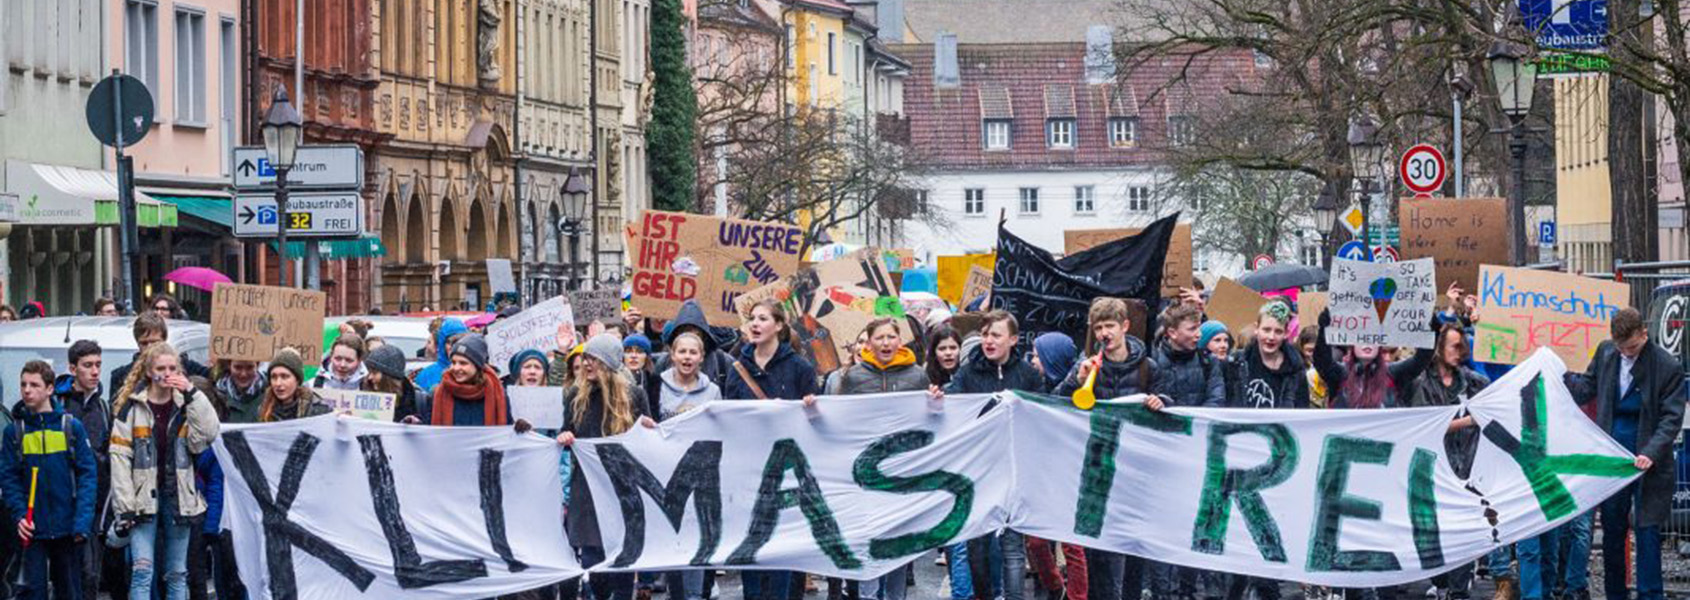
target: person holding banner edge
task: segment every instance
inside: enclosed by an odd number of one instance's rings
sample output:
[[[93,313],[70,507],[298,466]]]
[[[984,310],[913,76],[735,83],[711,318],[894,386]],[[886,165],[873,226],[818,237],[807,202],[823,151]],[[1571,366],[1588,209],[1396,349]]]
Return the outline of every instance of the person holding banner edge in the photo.
[[[644,412],[645,393],[632,386],[618,371],[622,363],[622,342],[613,334],[600,333],[589,340],[581,358],[581,375],[572,387],[564,390],[564,428],[556,439],[560,445],[571,448],[577,438],[591,439],[616,435],[629,430],[637,421],[648,428],[656,425]],[[583,473],[577,469],[572,471],[565,524],[569,540],[574,546],[583,566],[590,567],[604,561],[606,557],[596,515],[594,500]],[[591,578],[592,597],[598,600],[630,600],[633,594],[634,575],[630,573],[600,573]],[[580,581],[578,577],[564,583],[562,597],[566,600],[578,598]]]
[[[0,485],[9,514],[18,517],[16,527],[23,544],[23,587],[19,598],[47,599],[50,579],[57,592],[56,597],[74,600],[83,597],[82,547],[92,535],[98,481],[96,459],[83,424],[53,401],[51,382],[55,379],[51,368],[45,361],[33,360],[24,365],[17,380],[21,397],[12,410],[13,422],[6,426],[0,448]]]
[[[1159,316],[1160,333],[1150,352],[1150,359],[1160,375],[1155,382],[1154,393],[1167,400],[1170,406],[1196,406],[1220,407],[1225,405],[1227,387],[1221,361],[1200,348],[1202,313],[1198,307],[1188,303],[1171,305]],[[1222,576],[1216,573],[1155,562],[1150,569],[1164,589],[1177,589],[1181,597],[1219,597]]]

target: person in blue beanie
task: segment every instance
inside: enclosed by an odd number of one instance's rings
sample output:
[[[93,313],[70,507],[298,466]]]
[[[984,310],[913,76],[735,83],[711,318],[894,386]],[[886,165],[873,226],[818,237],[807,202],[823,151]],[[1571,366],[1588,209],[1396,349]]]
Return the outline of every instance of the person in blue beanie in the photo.
[[[1235,343],[1225,323],[1215,320],[1208,320],[1199,327],[1199,339],[1197,347],[1216,359],[1227,360],[1230,356]]]
[[[1031,363],[1042,372],[1048,389],[1054,389],[1062,382],[1078,357],[1078,349],[1072,338],[1062,332],[1047,332],[1037,337],[1034,342],[1034,350]]]

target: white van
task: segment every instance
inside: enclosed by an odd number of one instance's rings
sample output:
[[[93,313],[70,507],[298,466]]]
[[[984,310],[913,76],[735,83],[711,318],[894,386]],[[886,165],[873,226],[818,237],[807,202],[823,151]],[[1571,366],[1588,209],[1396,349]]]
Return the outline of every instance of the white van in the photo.
[[[111,370],[130,363],[138,349],[132,331],[133,317],[72,316],[35,319],[0,323],[0,399],[8,409],[18,401],[15,380],[25,363],[38,359],[48,362],[57,374],[68,373],[67,356],[69,346],[77,340],[89,339],[99,344],[102,350],[102,381],[109,381]],[[200,363],[209,365],[209,324],[186,320],[170,320],[168,340],[177,351]]]

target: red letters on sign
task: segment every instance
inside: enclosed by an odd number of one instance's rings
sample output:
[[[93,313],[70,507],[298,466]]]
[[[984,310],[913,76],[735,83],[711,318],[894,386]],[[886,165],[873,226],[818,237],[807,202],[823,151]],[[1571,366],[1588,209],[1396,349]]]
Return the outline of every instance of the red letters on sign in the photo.
[[[679,242],[650,239],[642,239],[638,255],[638,268],[643,269],[649,269],[668,270],[679,254]]]
[[[649,239],[668,240],[678,240],[678,227],[686,221],[686,217],[679,215],[652,211],[645,214],[641,236]]]
[[[633,292],[637,296],[677,302],[693,298],[696,293],[697,282],[691,278],[676,276],[664,273],[642,272],[636,272],[632,279]]]

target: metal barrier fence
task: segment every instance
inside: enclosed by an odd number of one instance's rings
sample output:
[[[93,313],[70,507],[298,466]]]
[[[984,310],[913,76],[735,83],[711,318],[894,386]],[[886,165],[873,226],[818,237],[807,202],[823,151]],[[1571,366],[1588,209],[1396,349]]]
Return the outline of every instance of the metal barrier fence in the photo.
[[[1608,277],[1628,284],[1631,288],[1632,305],[1646,311],[1649,299],[1656,288],[1662,284],[1679,280],[1690,279],[1690,261],[1668,261],[1664,262],[1629,263],[1617,262],[1614,273]],[[1587,276],[1599,276],[1607,274],[1586,273]]]

